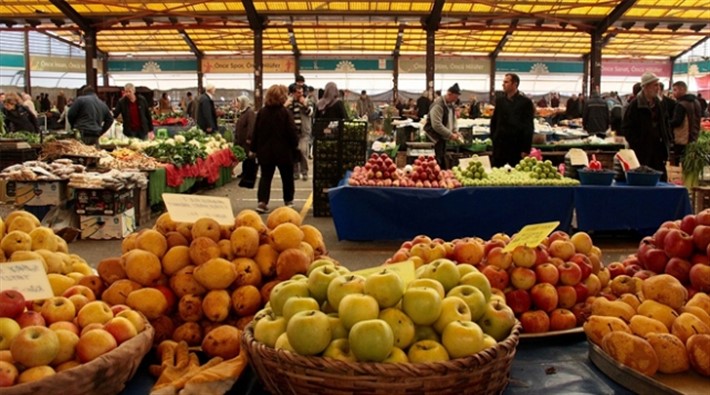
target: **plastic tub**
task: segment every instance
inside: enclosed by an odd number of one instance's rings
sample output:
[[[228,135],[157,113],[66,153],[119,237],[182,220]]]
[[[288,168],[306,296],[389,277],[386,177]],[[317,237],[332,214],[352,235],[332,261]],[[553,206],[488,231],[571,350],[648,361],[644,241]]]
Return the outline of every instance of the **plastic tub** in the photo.
[[[599,170],[595,171],[582,168],[577,170],[579,175],[579,179],[582,185],[604,185],[606,186],[611,185],[614,179],[616,172],[612,170]]]
[[[641,172],[628,171],[626,174],[626,180],[628,185],[637,186],[656,186],[660,179],[661,173],[660,171],[648,172]]]

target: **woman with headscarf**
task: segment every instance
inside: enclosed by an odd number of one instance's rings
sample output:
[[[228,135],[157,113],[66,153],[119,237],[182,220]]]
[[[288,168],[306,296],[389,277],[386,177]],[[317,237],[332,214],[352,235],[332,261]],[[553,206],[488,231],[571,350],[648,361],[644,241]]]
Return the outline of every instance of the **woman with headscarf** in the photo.
[[[324,89],[323,97],[316,103],[316,118],[322,118],[345,119],[347,118],[347,112],[344,103],[340,98],[337,86],[334,82],[328,82]]]
[[[255,155],[259,163],[261,171],[257,195],[258,201],[257,212],[264,213],[268,211],[268,205],[270,197],[272,179],[276,168],[278,167],[282,182],[283,196],[284,205],[292,208],[295,191],[294,177],[293,176],[295,156],[298,146],[298,138],[296,126],[292,115],[284,105],[288,98],[288,88],[283,85],[272,85],[265,94],[265,107],[258,111],[256,118],[250,152],[251,157]]]
[[[238,119],[235,125],[235,144],[243,148],[246,153],[249,153],[253,135],[255,122],[256,120],[256,115],[247,96],[240,96],[237,100],[237,106],[239,113]]]
[[[20,98],[15,93],[9,93],[4,100],[2,109],[4,117],[5,127],[8,132],[22,131],[34,133],[39,133],[39,128],[37,118],[26,106],[24,106]]]

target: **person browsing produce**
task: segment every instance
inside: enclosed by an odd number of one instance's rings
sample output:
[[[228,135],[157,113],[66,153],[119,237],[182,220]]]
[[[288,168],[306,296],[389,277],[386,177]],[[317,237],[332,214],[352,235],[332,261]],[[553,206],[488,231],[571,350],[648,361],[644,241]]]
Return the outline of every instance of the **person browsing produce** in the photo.
[[[136,91],[134,85],[129,83],[124,86],[124,96],[118,102],[113,114],[114,118],[120,115],[123,122],[123,134],[127,137],[133,137],[142,139],[146,139],[148,133],[153,131],[152,118],[150,108],[147,101],[144,97],[136,95]]]
[[[445,158],[446,144],[447,140],[458,140],[461,136],[457,133],[455,105],[461,93],[460,86],[456,83],[447,90],[446,95],[441,96],[434,100],[430,107],[428,115],[428,121],[424,129],[430,139],[435,143],[434,147],[436,159],[442,169],[448,169]]]
[[[507,164],[514,167],[521,159],[528,155],[531,149],[534,129],[534,106],[531,100],[523,95],[518,89],[520,80],[518,75],[511,73],[505,75],[503,82],[504,95],[496,99],[494,112],[490,124],[491,137],[493,148],[491,162],[494,167],[501,167]]]

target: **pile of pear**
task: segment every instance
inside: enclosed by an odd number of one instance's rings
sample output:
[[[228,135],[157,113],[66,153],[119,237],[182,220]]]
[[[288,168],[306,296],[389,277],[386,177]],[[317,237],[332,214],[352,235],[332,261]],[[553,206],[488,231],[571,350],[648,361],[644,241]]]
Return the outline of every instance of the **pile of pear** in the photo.
[[[160,344],[163,340],[184,341],[190,346],[200,346],[214,328],[226,325],[243,329],[268,300],[274,286],[296,274],[304,273],[315,259],[329,259],[321,232],[314,226],[303,224],[300,214],[291,208],[281,207],[271,212],[265,220],[253,210],[244,210],[236,214],[233,224],[223,225],[211,218],[203,217],[192,223],[174,221],[168,213],[161,214],[152,229],[143,229],[128,236],[123,240],[121,254],[104,259],[98,263],[97,270],[105,288],[100,298],[112,306],[124,304],[142,313],[149,319],[155,330],[154,344]]]
[[[710,296],[702,292],[697,292],[689,298],[688,290],[674,277],[666,274],[662,274],[645,279],[638,288],[616,296],[615,301],[602,296],[588,300],[591,304],[591,315],[583,327],[589,341],[601,347],[604,352],[622,364],[649,376],[653,376],[657,373],[672,374],[693,371],[703,376],[710,377]]]

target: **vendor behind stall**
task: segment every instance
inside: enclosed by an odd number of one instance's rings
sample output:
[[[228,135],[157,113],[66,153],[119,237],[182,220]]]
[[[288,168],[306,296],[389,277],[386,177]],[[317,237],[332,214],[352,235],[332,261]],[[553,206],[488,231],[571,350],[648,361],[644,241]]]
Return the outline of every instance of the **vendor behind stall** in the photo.
[[[137,95],[133,84],[127,83],[124,88],[124,96],[119,100],[113,113],[114,118],[120,115],[123,122],[123,134],[127,137],[133,137],[143,139],[147,137],[148,133],[153,131],[152,119],[150,106],[145,98]]]
[[[106,104],[98,98],[92,86],[86,86],[82,89],[83,95],[77,98],[69,109],[67,117],[73,129],[79,130],[81,137],[83,143],[89,145],[97,145],[100,136],[110,128],[113,122],[113,118],[110,110]]]
[[[24,131],[35,133],[39,132],[38,122],[36,117],[28,108],[21,104],[21,100],[17,94],[13,93],[8,93],[3,102],[4,107],[2,109],[5,127],[5,130],[9,132]]]
[[[434,100],[429,110],[428,117],[428,121],[424,129],[431,141],[435,143],[434,148],[437,162],[442,169],[448,169],[445,158],[446,140],[457,140],[461,136],[457,133],[455,105],[461,93],[460,86],[456,83],[448,89],[445,96],[441,96]]]

